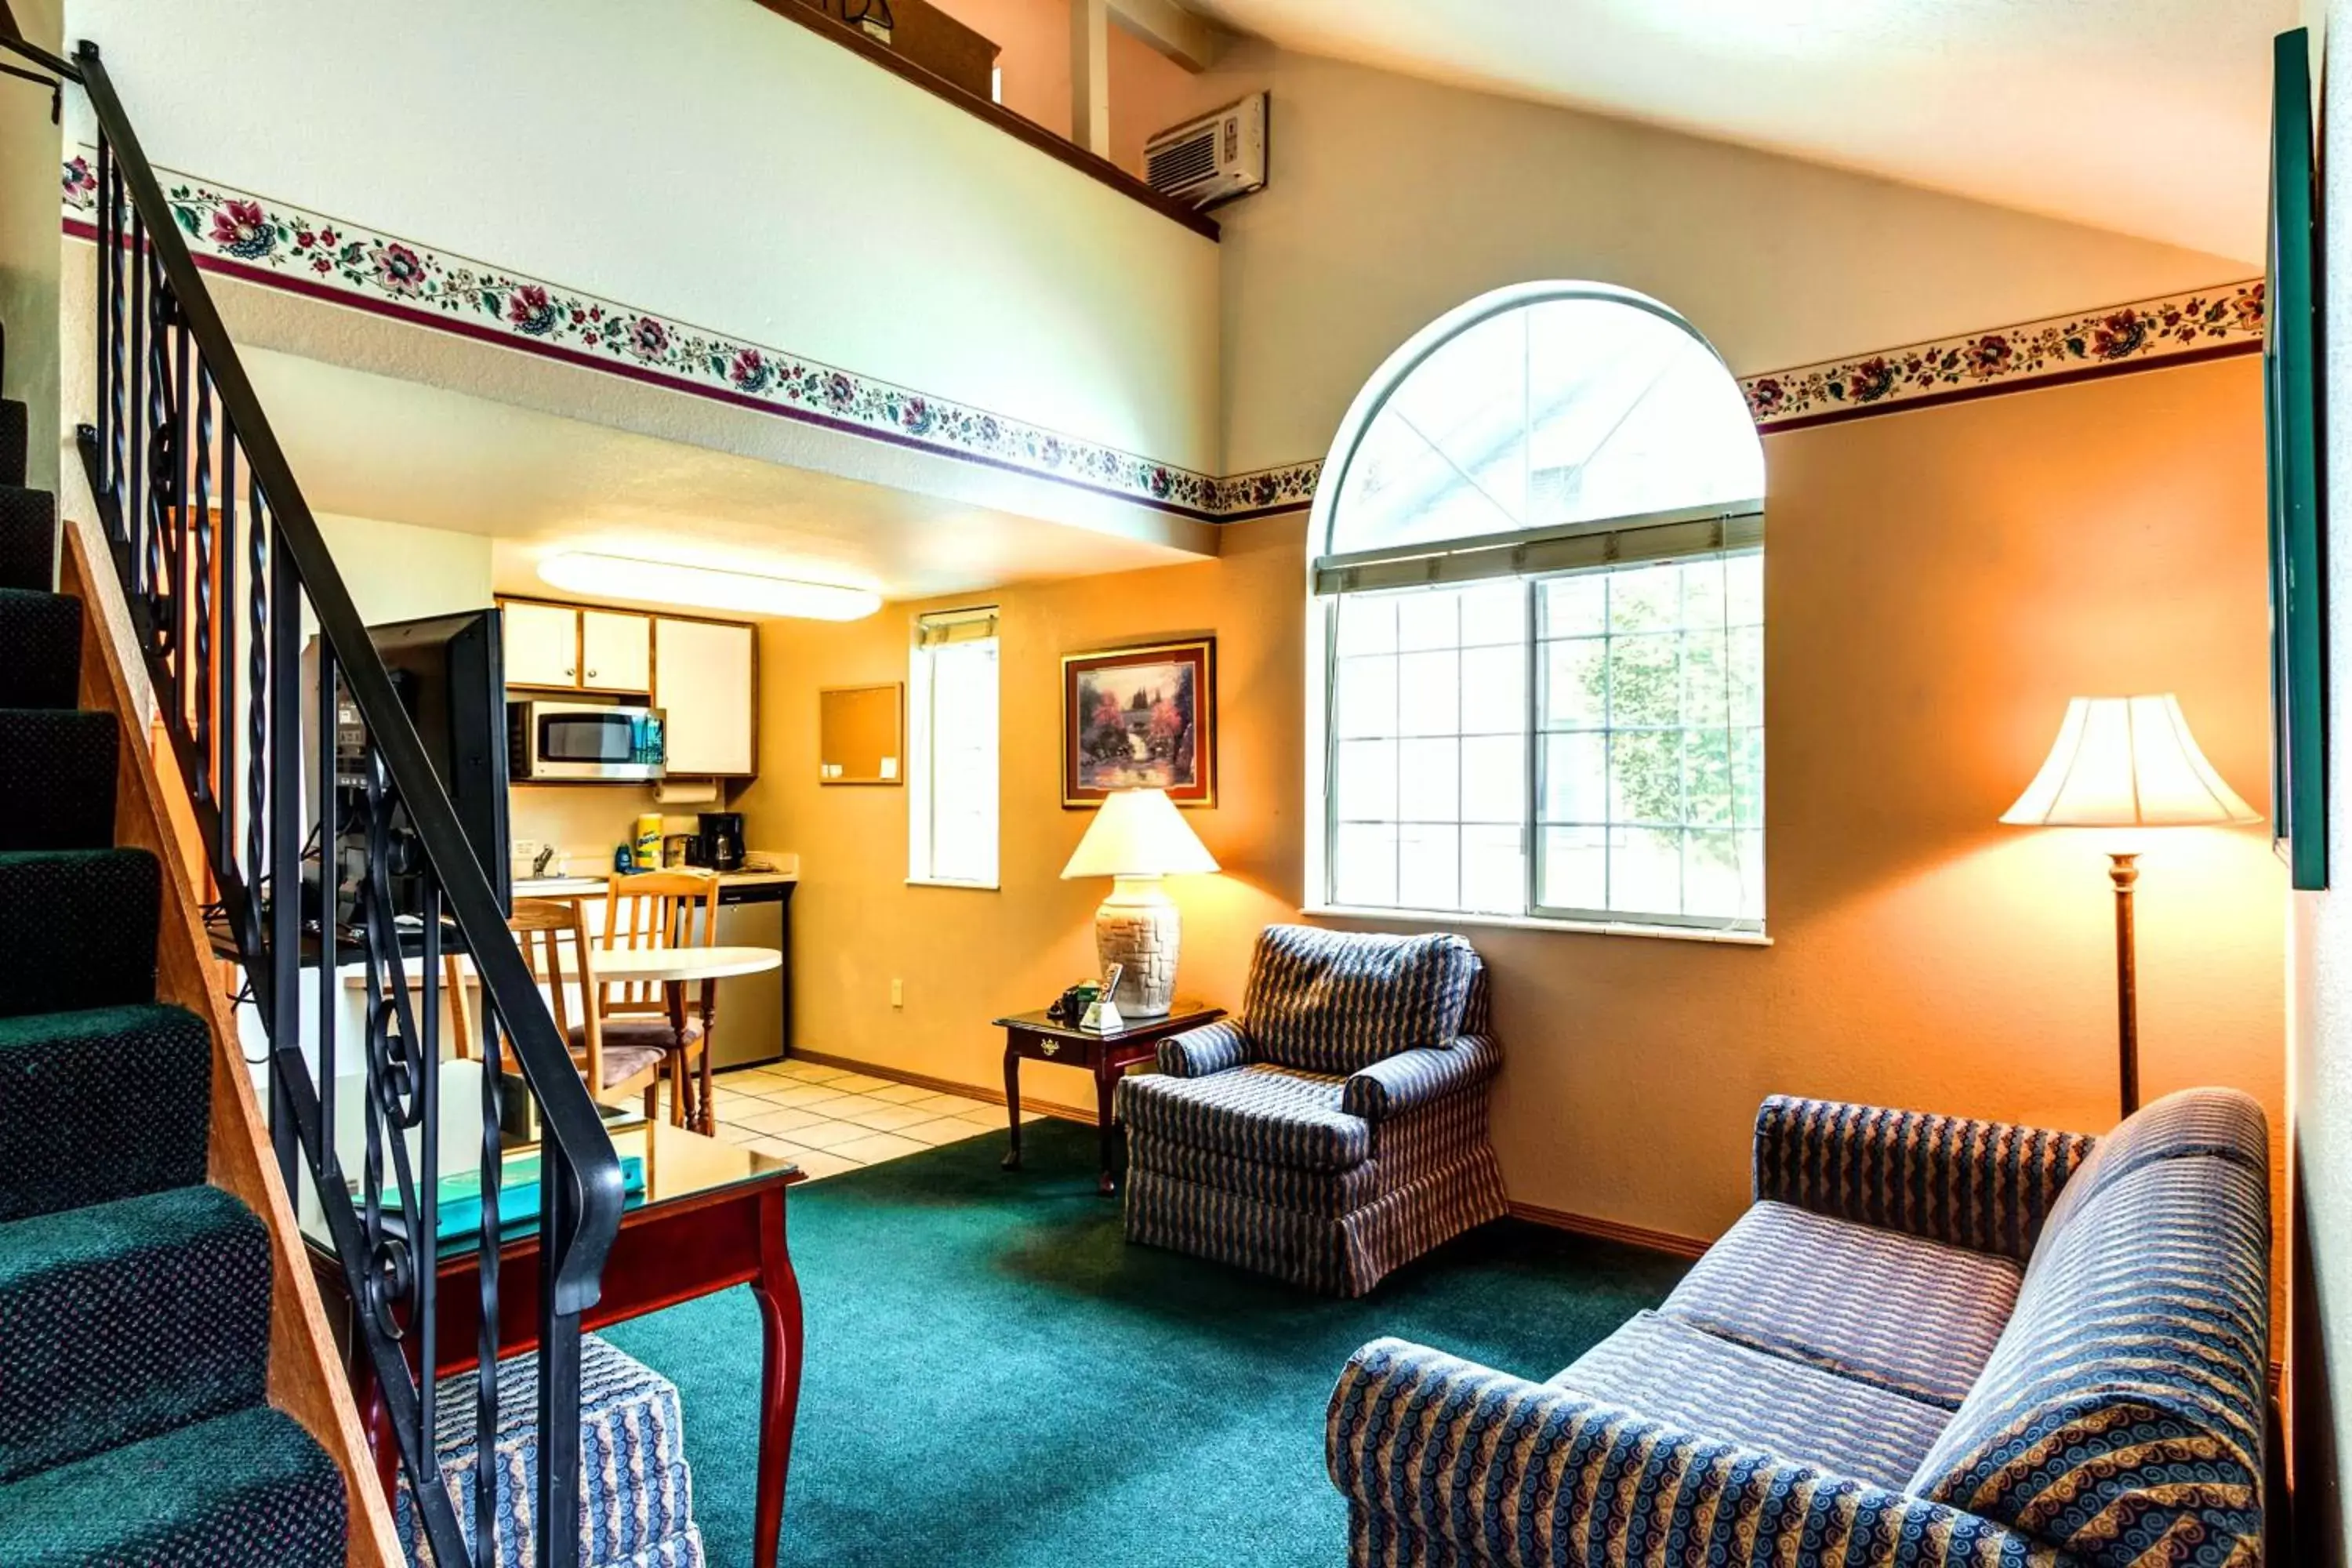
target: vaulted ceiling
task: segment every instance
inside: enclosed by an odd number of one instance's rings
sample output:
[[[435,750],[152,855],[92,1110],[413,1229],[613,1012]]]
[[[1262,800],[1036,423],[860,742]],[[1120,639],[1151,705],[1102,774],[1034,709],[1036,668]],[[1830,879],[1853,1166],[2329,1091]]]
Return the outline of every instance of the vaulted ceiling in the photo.
[[[1188,0],[1194,10],[1289,48],[1659,123],[2252,262],[2263,254],[2272,37],[2296,23],[2296,0]]]

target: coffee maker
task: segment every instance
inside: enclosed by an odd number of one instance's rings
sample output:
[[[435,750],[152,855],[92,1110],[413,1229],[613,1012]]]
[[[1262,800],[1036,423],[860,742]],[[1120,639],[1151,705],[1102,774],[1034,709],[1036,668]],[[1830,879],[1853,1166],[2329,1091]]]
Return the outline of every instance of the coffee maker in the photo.
[[[698,818],[699,831],[694,837],[688,850],[689,863],[722,872],[740,870],[744,863],[744,840],[743,817],[741,813],[701,813]]]

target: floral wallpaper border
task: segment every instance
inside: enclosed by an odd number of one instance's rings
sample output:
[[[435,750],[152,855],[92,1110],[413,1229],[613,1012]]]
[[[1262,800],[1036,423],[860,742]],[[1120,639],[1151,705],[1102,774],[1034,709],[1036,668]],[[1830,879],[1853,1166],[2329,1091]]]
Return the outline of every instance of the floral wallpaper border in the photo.
[[[172,209],[199,263],[213,270],[952,458],[974,461],[1205,521],[1239,521],[1310,506],[1324,465],[1318,459],[1222,478],[1179,468],[740,339],[186,176],[159,170]],[[1741,385],[1761,429],[1771,432],[2191,358],[2258,351],[2264,332],[2264,284],[2258,279],[1744,378]],[[60,182],[66,230],[93,241],[97,181],[90,154],[65,159]]]
[[[1212,521],[1307,505],[1317,465],[1296,466],[1223,479],[920,392],[347,223],[323,218],[251,195],[159,169],[168,202],[199,264],[216,271],[715,397],[771,413],[1088,489],[1170,512]],[[62,163],[62,195],[67,231],[94,241],[97,181],[92,154],[79,154]]]
[[[2254,279],[2064,317],[2060,317],[1746,378],[1740,383],[1760,428],[1768,432],[2048,383],[2149,366],[2186,357],[2205,358],[2260,351],[2265,333],[2266,284]]]

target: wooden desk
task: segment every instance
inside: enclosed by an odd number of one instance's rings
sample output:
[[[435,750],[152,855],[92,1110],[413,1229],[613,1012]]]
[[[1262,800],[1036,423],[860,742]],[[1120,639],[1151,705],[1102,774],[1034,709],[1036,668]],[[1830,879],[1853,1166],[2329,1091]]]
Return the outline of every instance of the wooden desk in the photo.
[[[1021,1127],[1019,1065],[1024,1058],[1087,1068],[1094,1074],[1097,1103],[1099,1160],[1098,1192],[1106,1196],[1117,1194],[1119,1166],[1119,1130],[1115,1118],[1115,1085],[1129,1066],[1154,1058],[1158,1041],[1224,1017],[1223,1010],[1192,1001],[1179,1001],[1165,1017],[1132,1020],[1116,1032],[1097,1033],[1057,1023],[1042,1010],[995,1019],[994,1024],[1007,1032],[1003,1061],[1004,1088],[1010,1120],[1010,1149],[1002,1164],[1008,1171],[1021,1168]]]
[[[790,1163],[662,1123],[641,1121],[613,1131],[617,1152],[645,1160],[646,1197],[626,1210],[604,1270],[601,1300],[583,1316],[584,1330],[604,1327],[741,1284],[751,1285],[763,1328],[752,1564],[772,1568],[777,1562],[785,1486],[803,1368],[803,1304],[787,1247],[785,1190],[806,1178]],[[342,1348],[362,1421],[368,1429],[387,1500],[395,1496],[400,1480],[396,1445],[371,1363],[352,1328],[352,1305],[341,1264],[320,1235],[305,1232],[310,1258],[331,1328]],[[462,1241],[444,1242],[437,1267],[438,1347],[436,1379],[477,1367],[481,1310],[479,1250]],[[536,1350],[541,1279],[539,1237],[530,1235],[509,1239],[499,1249],[498,1324],[500,1358]],[[410,1332],[404,1342],[414,1371],[421,1336]]]

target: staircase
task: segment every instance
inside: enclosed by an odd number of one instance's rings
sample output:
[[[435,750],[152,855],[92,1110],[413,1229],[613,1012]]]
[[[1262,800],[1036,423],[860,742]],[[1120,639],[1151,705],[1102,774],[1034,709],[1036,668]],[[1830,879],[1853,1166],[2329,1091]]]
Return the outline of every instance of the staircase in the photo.
[[[60,412],[89,490],[60,534],[53,497],[26,488],[26,409],[0,403],[0,1568],[388,1568],[404,1562],[389,1500],[399,1489],[437,1563],[573,1568],[580,1562],[582,1318],[595,1306],[625,1201],[620,1163],[408,708],[350,595],[94,42],[59,57],[0,27],[0,73],[76,94],[94,126],[95,243],[65,257],[95,288],[66,335],[94,346],[94,395]],[[506,1173],[509,1121],[537,1129],[536,1237],[520,1289],[508,1289],[500,1248],[479,1250],[465,1342],[443,1344],[438,1197],[449,1113],[480,1123],[478,1189],[491,1207]],[[467,1108],[441,1105],[441,958],[471,958],[482,1057],[510,1063]],[[469,1415],[479,1451],[514,1432],[530,1447],[529,1504],[436,1441]],[[247,999],[269,1044],[259,1064],[243,1058],[231,992]],[[331,1269],[352,1308],[331,1336],[313,1270]],[[299,1232],[288,1194],[302,1182],[322,1234]],[[349,1373],[364,1371],[376,1442],[361,1426]],[[338,1085],[362,1135],[339,1143]],[[364,1024],[340,1021],[351,984]]]
[[[12,1567],[335,1568],[347,1561],[345,1473],[299,1423],[269,1404],[275,1274],[271,1232],[253,1208],[208,1179],[215,1135],[214,1029],[198,1013],[158,1000],[158,949],[168,890],[158,854],[118,842],[118,786],[131,745],[117,711],[83,709],[85,605],[50,588],[56,574],[53,497],[25,487],[26,408],[0,403],[0,1562]]]

